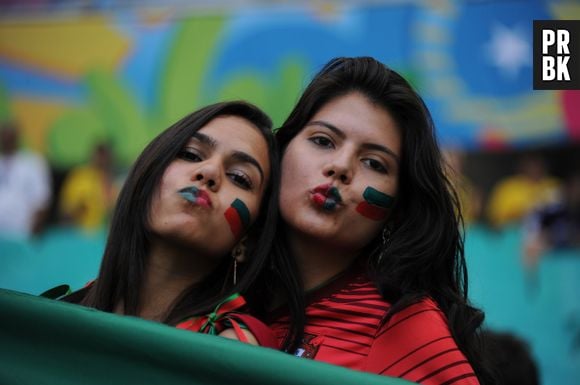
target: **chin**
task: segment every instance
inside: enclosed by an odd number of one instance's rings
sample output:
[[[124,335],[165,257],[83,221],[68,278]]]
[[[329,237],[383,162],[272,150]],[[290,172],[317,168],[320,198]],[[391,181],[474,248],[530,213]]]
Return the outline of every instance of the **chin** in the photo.
[[[316,216],[310,216],[307,218],[302,218],[295,222],[295,226],[292,226],[296,231],[304,234],[308,236],[313,238],[326,239],[331,239],[337,236],[337,227],[334,221],[330,219]]]
[[[326,243],[330,243],[335,247],[339,247],[348,250],[358,250],[372,240],[372,236],[370,239],[366,234],[355,233],[351,230],[346,229],[338,224],[328,219],[318,218],[309,218],[309,220],[303,220],[297,223],[297,226],[293,226],[296,231],[314,240]]]

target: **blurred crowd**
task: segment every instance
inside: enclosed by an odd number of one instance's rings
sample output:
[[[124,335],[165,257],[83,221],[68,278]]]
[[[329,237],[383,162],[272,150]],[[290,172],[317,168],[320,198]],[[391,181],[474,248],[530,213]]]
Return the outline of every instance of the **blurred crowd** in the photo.
[[[7,238],[25,239],[38,235],[49,225],[75,226],[87,232],[97,231],[107,225],[119,188],[114,172],[114,156],[108,143],[96,143],[88,163],[79,165],[66,172],[63,179],[58,181],[46,159],[40,155],[24,149],[20,130],[15,122],[3,122],[0,127],[0,236]]]
[[[456,187],[466,225],[478,222],[488,225],[491,229],[500,230],[509,226],[521,226],[523,231],[522,240],[522,262],[527,269],[534,269],[542,256],[553,250],[580,247],[580,169],[569,164],[571,170],[563,179],[552,175],[543,156],[531,153],[522,154],[514,165],[506,164],[506,170],[511,171],[508,175],[497,180],[491,189],[485,192],[464,174],[464,156],[460,151],[448,150],[445,154],[448,170],[449,178]]]

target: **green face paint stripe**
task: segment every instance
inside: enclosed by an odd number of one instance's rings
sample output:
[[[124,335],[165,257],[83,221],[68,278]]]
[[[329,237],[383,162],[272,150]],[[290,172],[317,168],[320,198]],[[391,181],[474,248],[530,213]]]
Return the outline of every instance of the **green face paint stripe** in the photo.
[[[342,201],[342,198],[337,187],[334,186],[330,188],[328,192],[329,197],[333,197],[334,200]]]
[[[186,200],[193,203],[194,202],[195,202],[197,198],[193,193],[187,191],[185,192],[179,192],[180,195]]]
[[[323,206],[324,210],[328,210],[326,211],[333,210],[336,206],[336,201],[332,199],[327,199],[324,204]]]
[[[363,193],[363,198],[369,203],[381,207],[386,208],[390,208],[393,204],[394,198],[375,189],[371,187],[367,187]]]
[[[250,213],[247,207],[244,203],[244,202],[239,199],[235,199],[235,200],[231,205],[238,213],[243,224],[244,228],[248,228],[250,223]]]

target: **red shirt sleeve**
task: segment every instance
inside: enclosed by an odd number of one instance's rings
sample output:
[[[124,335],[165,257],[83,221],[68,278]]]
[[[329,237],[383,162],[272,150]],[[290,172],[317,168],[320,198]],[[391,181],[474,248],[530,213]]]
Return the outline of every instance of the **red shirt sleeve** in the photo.
[[[450,332],[445,315],[441,311],[433,300],[425,299],[420,302],[412,305],[394,315],[391,319],[378,330],[367,360],[365,371],[401,378],[425,385],[479,385],[478,381],[471,366],[463,354],[458,348]]]

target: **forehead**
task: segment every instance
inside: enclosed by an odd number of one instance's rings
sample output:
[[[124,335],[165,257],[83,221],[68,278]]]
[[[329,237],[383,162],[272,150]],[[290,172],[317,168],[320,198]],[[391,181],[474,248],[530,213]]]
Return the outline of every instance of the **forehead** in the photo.
[[[268,144],[259,129],[245,119],[237,116],[219,116],[201,128],[198,132],[210,137],[216,143],[216,151],[220,151],[225,153],[234,152],[243,152],[253,157],[259,162],[265,171],[269,169]]]
[[[347,139],[368,143],[374,143],[388,146],[391,150],[400,155],[401,139],[400,130],[390,113],[380,106],[372,103],[363,95],[355,92],[333,99],[322,107],[310,120],[310,122],[323,121],[331,124],[337,127],[346,135]]]

